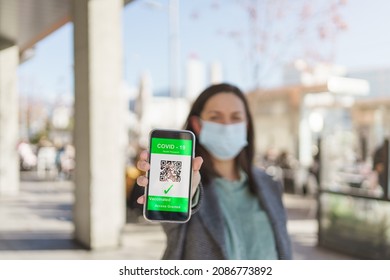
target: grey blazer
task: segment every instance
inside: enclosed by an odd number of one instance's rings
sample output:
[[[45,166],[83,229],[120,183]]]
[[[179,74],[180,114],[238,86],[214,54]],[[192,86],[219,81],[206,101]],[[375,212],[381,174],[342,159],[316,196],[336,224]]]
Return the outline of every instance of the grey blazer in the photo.
[[[197,207],[193,210],[191,218],[188,223],[182,224],[174,224],[166,223],[162,224],[167,237],[167,247],[162,259],[193,259],[197,260],[206,259],[228,259],[226,248],[224,234],[224,225],[221,211],[218,205],[215,190],[211,187],[205,186],[200,188],[200,198]],[[263,208],[268,214],[274,233],[279,259],[292,259],[291,245],[286,226],[287,220],[281,197],[282,193],[281,184],[273,180],[272,177],[261,170],[254,168],[253,172],[257,190],[257,196]]]

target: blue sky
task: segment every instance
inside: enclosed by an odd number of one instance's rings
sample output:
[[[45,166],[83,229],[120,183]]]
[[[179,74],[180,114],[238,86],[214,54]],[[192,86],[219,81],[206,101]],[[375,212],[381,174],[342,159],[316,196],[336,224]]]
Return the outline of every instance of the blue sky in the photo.
[[[188,57],[195,56],[207,65],[217,60],[222,64],[224,79],[247,90],[253,87],[254,61],[260,65],[261,81],[262,86],[275,86],[280,82],[278,78],[283,64],[308,52],[317,51],[335,63],[352,69],[390,67],[390,33],[387,29],[390,25],[390,0],[351,0],[347,1],[337,0],[332,1],[324,0],[309,1],[305,0],[288,1],[284,0],[274,0],[268,10],[273,16],[262,24],[262,11],[266,9],[265,0],[258,1],[258,21],[249,21],[246,5],[257,1],[213,0],[204,0],[190,1],[180,1],[180,44],[181,78],[184,79],[185,63]],[[124,37],[124,77],[129,85],[136,86],[142,72],[149,72],[153,80],[154,90],[159,91],[169,89],[169,79],[168,0],[152,1],[138,0],[126,6],[123,13]],[[72,25],[69,23],[36,45],[36,55],[19,67],[20,85],[21,94],[36,95],[52,98],[60,94],[71,95],[73,91],[73,80]],[[346,31],[337,32],[335,36],[330,36],[323,41],[316,36],[319,26],[332,26],[326,13],[310,17],[303,26],[306,33],[302,36],[291,30],[298,26],[299,16],[305,3],[313,3],[310,9],[312,14],[341,1],[347,5],[338,5],[337,14],[349,25]],[[260,36],[253,36],[255,28],[258,35],[262,31],[270,38],[269,43],[263,45],[266,50],[261,55],[251,56],[255,38],[259,39],[257,44],[263,43]]]

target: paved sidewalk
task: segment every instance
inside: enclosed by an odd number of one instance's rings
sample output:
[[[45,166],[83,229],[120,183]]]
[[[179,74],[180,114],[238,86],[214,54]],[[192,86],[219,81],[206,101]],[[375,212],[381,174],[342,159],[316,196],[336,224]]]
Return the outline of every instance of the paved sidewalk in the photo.
[[[72,238],[74,227],[72,222],[73,184],[68,181],[41,182],[37,181],[21,182],[21,193],[15,197],[0,197],[0,259],[102,259],[106,260],[113,259],[160,259],[165,245],[165,237],[159,225],[147,223],[143,221],[136,223],[129,223],[124,228],[122,238],[122,246],[115,250],[105,250],[91,251],[85,250],[76,244]],[[351,257],[336,253],[316,246],[316,237],[317,223],[314,217],[316,204],[313,199],[286,194],[284,198],[289,217],[288,228],[292,238],[294,255],[294,259],[354,259]]]

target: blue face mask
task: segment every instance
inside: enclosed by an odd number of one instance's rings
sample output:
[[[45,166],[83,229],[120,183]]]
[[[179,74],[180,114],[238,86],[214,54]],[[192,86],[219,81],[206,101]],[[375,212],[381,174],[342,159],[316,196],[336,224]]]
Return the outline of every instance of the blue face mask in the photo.
[[[229,160],[235,158],[248,143],[246,139],[247,139],[247,127],[246,122],[231,124],[226,125],[202,120],[202,126],[199,137],[199,141],[211,155],[220,160]]]

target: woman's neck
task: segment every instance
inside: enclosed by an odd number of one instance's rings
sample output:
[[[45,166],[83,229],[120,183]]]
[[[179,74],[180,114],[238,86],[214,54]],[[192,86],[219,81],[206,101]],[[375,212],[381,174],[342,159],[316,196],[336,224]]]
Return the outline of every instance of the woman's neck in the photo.
[[[236,165],[234,159],[230,160],[223,160],[213,159],[213,161],[214,167],[218,174],[219,174],[224,178],[231,181],[238,180],[239,178],[239,173],[236,167]]]

